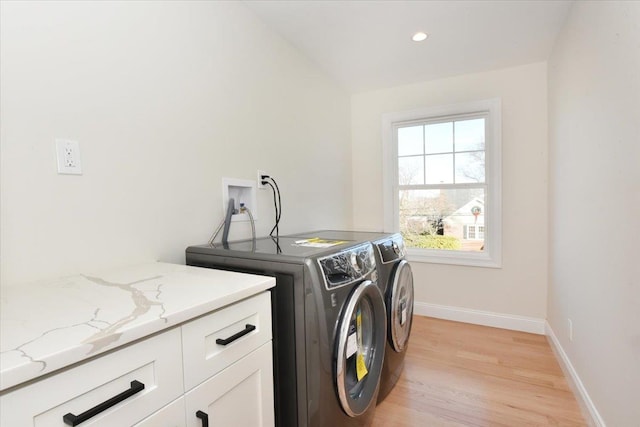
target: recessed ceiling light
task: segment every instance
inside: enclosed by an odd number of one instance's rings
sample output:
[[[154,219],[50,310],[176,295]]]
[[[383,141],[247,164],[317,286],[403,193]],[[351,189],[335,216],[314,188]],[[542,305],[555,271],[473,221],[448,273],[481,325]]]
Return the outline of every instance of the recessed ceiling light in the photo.
[[[423,32],[417,32],[412,36],[412,40],[418,42],[426,40],[428,38],[428,34],[427,34]]]

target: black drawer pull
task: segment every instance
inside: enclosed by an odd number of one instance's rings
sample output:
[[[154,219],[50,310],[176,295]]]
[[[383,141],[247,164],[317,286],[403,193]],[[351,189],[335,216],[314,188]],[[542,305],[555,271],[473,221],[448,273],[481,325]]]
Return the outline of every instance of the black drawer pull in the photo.
[[[208,418],[208,414],[200,410],[199,409],[196,413],[196,417],[202,420],[202,427],[209,427]]]
[[[256,329],[256,326],[247,323],[245,329],[235,334],[228,338],[224,339],[219,339],[221,338],[215,339],[217,344],[225,346],[234,341],[238,339]]]
[[[68,425],[72,426],[76,426],[85,421],[93,417],[132,396],[140,391],[144,390],[145,386],[144,384],[136,380],[130,382],[130,389],[127,390],[113,397],[78,415],[76,415],[69,413],[63,416],[63,422]]]

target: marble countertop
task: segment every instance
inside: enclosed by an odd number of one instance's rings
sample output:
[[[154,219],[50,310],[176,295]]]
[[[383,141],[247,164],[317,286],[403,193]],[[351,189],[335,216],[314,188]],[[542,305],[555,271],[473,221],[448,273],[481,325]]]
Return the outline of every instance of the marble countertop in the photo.
[[[274,286],[275,278],[165,263],[149,263],[124,268],[20,285],[3,285],[0,289],[0,390],[6,389],[115,348],[256,294]]]

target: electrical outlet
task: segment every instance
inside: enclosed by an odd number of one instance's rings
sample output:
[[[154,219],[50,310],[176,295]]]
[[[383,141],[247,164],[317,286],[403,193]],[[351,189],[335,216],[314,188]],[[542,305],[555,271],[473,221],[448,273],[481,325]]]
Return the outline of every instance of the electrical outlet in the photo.
[[[568,330],[569,340],[572,341],[573,341],[573,329],[572,320],[570,319],[568,319]]]
[[[79,145],[77,141],[61,139],[55,139],[56,147],[58,174],[69,174],[82,175]]]
[[[257,177],[258,189],[266,189],[268,188],[268,184],[263,184],[262,181],[262,176],[267,175],[269,174],[265,171],[259,170],[257,172]]]

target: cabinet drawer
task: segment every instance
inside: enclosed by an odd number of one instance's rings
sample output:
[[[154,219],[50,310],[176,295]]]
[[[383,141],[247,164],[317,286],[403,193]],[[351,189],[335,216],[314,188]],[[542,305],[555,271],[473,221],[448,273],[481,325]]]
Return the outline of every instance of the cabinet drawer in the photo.
[[[273,377],[272,358],[272,343],[268,342],[259,348],[206,381],[186,394],[186,418],[188,427],[203,427],[202,417],[207,417],[209,427],[247,426],[256,427],[273,427],[274,423]]]
[[[0,419],[1,426],[67,427],[62,418],[68,413],[77,416],[130,389],[132,394],[112,406],[82,422],[80,426],[131,426],[183,394],[182,370],[175,368],[182,364],[181,351],[180,330],[175,328],[156,336],[149,338],[91,361],[75,366],[71,369],[14,390],[0,397],[1,414]],[[135,392],[134,381],[144,384],[144,389]]]
[[[239,302],[188,323],[182,326],[185,385],[185,390],[189,390],[262,345],[271,340],[271,303],[269,291]],[[226,344],[220,340],[227,340]]]

